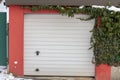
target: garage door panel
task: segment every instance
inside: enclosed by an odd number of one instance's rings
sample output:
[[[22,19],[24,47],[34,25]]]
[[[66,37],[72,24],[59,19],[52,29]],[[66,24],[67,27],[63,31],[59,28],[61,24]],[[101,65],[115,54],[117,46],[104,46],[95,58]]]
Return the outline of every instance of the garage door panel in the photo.
[[[84,21],[79,21],[81,20],[76,18],[68,19],[69,18],[65,19],[58,19],[60,20],[56,19],[41,19],[37,18],[39,19],[28,19],[24,20],[27,21],[32,22],[30,21],[34,22],[45,23],[45,22],[50,23],[54,23],[52,22],[59,23],[81,23],[79,22],[83,23],[87,23]]]
[[[29,63],[27,64],[29,65],[33,64],[46,65],[69,65],[67,66],[72,65],[83,65],[88,67],[88,66],[93,66],[95,65],[91,65],[91,61],[85,61],[81,62],[77,61],[65,61],[63,62],[62,60],[60,61],[61,60],[57,61],[52,61],[54,60],[49,61],[45,60],[47,61],[43,60],[45,61],[39,61],[39,64],[38,61],[34,60],[30,60],[25,62]],[[78,66],[78,68],[79,68],[83,66]],[[89,69],[91,67],[87,68],[85,69]],[[41,66],[36,65],[39,67]],[[32,66],[27,66],[30,67]],[[28,67],[27,69],[29,69]],[[84,68],[86,67],[83,67]],[[92,68],[93,68],[94,67],[92,67]]]
[[[62,16],[61,18],[61,15],[57,14],[29,14],[30,16],[24,16],[26,20],[27,19],[73,19],[71,20],[78,18],[88,18],[89,16],[90,15],[85,15],[81,14],[77,15],[74,15],[74,17],[70,17],[70,18],[66,16]],[[47,16],[46,17],[46,15],[47,15]],[[54,17],[53,18],[53,16],[54,16]],[[27,14],[27,15],[28,15],[28,14]]]
[[[59,68],[59,70],[56,68],[48,68],[48,66],[46,70],[44,67],[37,67],[40,69],[40,73],[42,71],[47,71],[45,72],[49,71],[47,72],[51,71],[51,73],[54,69],[57,73],[58,71],[61,72],[80,72],[80,71],[83,72],[91,72],[91,70],[89,70],[93,68],[86,69],[84,68],[72,68],[74,69],[70,68]],[[30,67],[32,68],[27,67],[30,68],[26,71],[35,71],[36,67]],[[85,69],[85,70],[84,71],[84,69]],[[79,70],[79,71],[78,71],[78,70]]]
[[[38,74],[42,76],[59,76],[57,75],[62,76],[71,76],[75,75],[76,76],[81,76],[79,75],[83,76],[87,75],[88,76],[94,75],[94,72],[75,72],[77,73],[73,72],[65,72],[67,71],[63,72],[59,72],[61,71],[56,72],[46,71],[42,71],[38,73],[39,72],[35,72],[34,70],[32,71],[27,71],[25,72],[26,76],[27,74],[31,75],[35,74],[33,75],[38,75]],[[52,74],[51,75],[51,73],[52,73]]]
[[[76,18],[85,18],[89,16],[83,15],[75,15],[75,17],[71,18],[65,17],[67,16],[56,15],[52,15],[44,14],[40,15],[36,14],[26,14],[24,17],[24,41],[24,65],[24,71],[25,75],[46,75],[51,76],[55,75],[60,76],[94,76],[94,66],[91,62],[93,54],[92,50],[88,50],[90,47],[90,35],[91,37],[90,29],[91,31],[94,25],[94,20],[86,21],[82,21]],[[36,55],[36,51],[40,51],[40,55]],[[37,72],[36,73],[35,69],[38,68],[41,70]]]
[[[54,42],[55,40],[56,42],[91,42],[85,39],[72,39],[71,41],[70,39],[65,39],[63,40],[63,39],[57,38],[57,39],[49,39],[48,37],[47,39],[33,39],[32,37],[31,40],[29,40],[30,43],[32,43],[34,40],[35,42]],[[27,39],[25,41],[27,41]],[[74,40],[74,41],[73,41]]]
[[[75,40],[78,39],[80,40],[80,38],[84,39],[85,40],[89,38],[90,35],[88,31],[88,36],[87,33],[83,34],[83,35],[78,35],[78,34],[71,34],[71,33],[63,34],[62,32],[61,34],[57,34],[55,33],[55,34],[52,34],[50,33],[50,34],[46,34],[45,32],[44,34],[36,34],[35,36],[34,34],[31,33],[26,33],[26,34],[29,34],[28,36],[25,36],[26,38],[33,38],[34,40],[36,40],[35,38],[38,38],[39,40],[41,40],[41,38],[48,38],[51,39],[52,37],[54,37],[53,41],[55,39],[58,39],[58,38],[64,40],[64,39],[61,38],[66,38],[67,40],[68,38],[75,38]],[[39,36],[41,36],[41,38],[38,38]],[[44,39],[44,40],[46,40]],[[87,41],[89,41],[87,40]],[[85,35],[86,34],[86,35]],[[87,35],[87,36],[86,35]],[[84,38],[85,38],[85,39]],[[69,40],[68,40],[69,41]]]
[[[31,35],[25,36],[25,37],[38,37],[39,36],[48,38],[47,37],[57,37],[58,38],[58,35],[60,38],[63,38],[63,37],[75,37],[75,38],[78,38],[82,36],[82,37],[85,36],[85,35],[80,35],[80,34],[77,34],[75,33],[75,34],[67,33],[67,34],[63,34],[63,33],[54,33],[54,34],[53,33],[50,33],[50,34],[49,33],[41,33],[41,34],[36,34],[36,35],[34,35],[35,33],[33,34],[30,32],[30,33],[25,33],[25,34],[30,34]],[[90,35],[89,32],[83,32],[83,33],[88,34],[86,35],[88,39]],[[84,31],[84,30],[83,30]],[[81,32],[82,33],[82,32]]]
[[[39,61],[37,62],[42,61],[48,61],[46,60],[53,61],[84,61],[82,62],[86,61],[91,62],[91,58],[74,58],[76,59],[70,58],[66,58],[58,57],[60,58],[55,57],[53,58],[47,57],[43,57],[39,58],[35,57],[36,58],[32,59],[34,61]],[[25,59],[26,60],[31,60],[31,58],[32,58],[34,57],[30,57]],[[82,64],[82,66],[83,66],[83,65]]]
[[[66,34],[60,33],[58,34],[58,33],[55,33],[53,34],[53,33],[41,33],[41,34],[38,34],[37,33],[35,34],[34,32],[33,34],[31,32],[30,33],[25,33],[27,35],[28,34],[28,36],[25,36],[26,37],[26,39],[30,39],[33,38],[33,40],[37,40],[35,39],[37,37],[38,39],[40,38],[39,36],[41,36],[41,38],[46,38],[47,39],[48,38],[48,39],[52,39],[52,37],[54,37],[54,39],[63,39],[64,40],[63,38],[67,39],[67,38],[69,39],[70,38],[71,39],[71,38],[74,38],[72,39],[74,41],[75,39],[79,39],[80,40],[80,39],[89,39],[91,35],[91,34],[89,34],[89,32],[88,33],[84,32],[85,34],[82,34],[81,35],[76,33],[74,34],[74,33],[66,33]],[[87,34],[85,35],[85,34]]]
[[[37,46],[41,45],[48,46],[46,45],[50,46],[54,45],[53,46],[55,45],[56,47],[57,45],[64,46],[89,46],[89,44],[87,43],[83,43],[71,42],[72,43],[68,42],[63,42],[65,43],[61,42],[62,43],[58,42],[52,42],[54,43],[50,42],[37,42],[39,43],[35,42],[36,43],[29,43],[31,44],[27,43],[26,42],[26,46]]]
[[[68,52],[70,53],[66,52],[57,52],[53,51],[55,52],[50,52],[44,51],[44,53],[50,54],[54,53],[52,54],[62,54],[60,53],[67,54],[76,54],[74,55],[82,54],[80,55],[84,54],[88,54],[89,55],[93,53],[91,52]],[[28,54],[25,55],[29,54],[28,55],[30,54],[35,55],[35,52],[38,50],[31,52],[33,53],[29,52],[25,52]]]
[[[48,24],[43,23],[39,23],[39,25],[36,21],[35,23],[25,23],[25,26],[44,26],[42,27],[51,26],[60,26],[58,27],[62,26],[67,27],[65,26],[70,26],[71,27],[76,25],[73,23],[63,23],[65,24],[61,23],[63,24],[59,23],[54,23],[56,24],[50,23],[46,23]],[[83,22],[83,25],[84,27],[87,26],[89,27],[93,25],[91,23],[88,25],[89,22]],[[81,25],[81,23],[76,23],[78,27],[78,25]],[[84,26],[84,24],[85,24],[85,25]]]
[[[28,46],[91,46],[89,45],[90,41],[82,42],[74,42],[76,41],[68,42],[67,41],[63,42],[65,41],[61,42],[57,41],[58,42],[45,42],[35,41],[37,42],[33,42],[29,43],[31,42],[26,42],[25,45]]]
[[[41,65],[39,64],[39,66],[38,65],[35,65],[33,66],[34,65],[30,66],[30,65],[27,65],[26,68],[28,67],[28,68],[37,68],[37,67],[41,69],[44,68],[44,69],[46,68],[46,69],[53,69],[55,68],[59,70],[59,69],[70,69],[71,68],[71,69],[78,69],[79,70],[80,68],[85,69],[85,68],[92,69],[93,68],[93,66],[86,65],[86,66],[80,66],[80,65],[63,65],[63,64],[61,65],[61,64],[57,64],[57,65],[48,65],[46,64],[46,65]],[[87,66],[89,66],[89,68]],[[59,68],[59,69],[58,68]],[[79,69],[78,68],[79,68]]]
[[[63,36],[63,37],[54,37],[53,39],[52,37],[50,38],[50,37],[47,37],[45,36],[43,37],[41,36],[41,38],[39,37],[34,36],[34,37],[30,37],[28,36],[26,37],[26,40],[25,40],[27,42],[27,40],[30,40],[30,41],[32,40],[33,42],[34,40],[38,40],[38,41],[40,42],[40,41],[44,41],[45,40],[45,41],[56,41],[57,42],[57,41],[63,42],[63,41],[72,41],[72,42],[74,41],[75,43],[76,41],[85,40],[86,39],[87,42],[89,42],[87,40],[89,36],[87,35],[86,36],[80,36],[81,37],[75,38],[76,36],[73,37],[69,37],[69,35],[67,37],[66,36],[65,37]],[[38,38],[36,39],[36,38]],[[39,41],[39,40],[41,40]],[[26,34],[27,35],[27,34]],[[29,35],[30,35],[30,34]],[[33,35],[33,34],[32,34]],[[59,36],[59,35],[58,36]],[[90,38],[89,39],[90,39]]]
[[[39,31],[36,30],[36,31],[31,30],[33,31],[26,31],[25,34],[45,34],[45,33],[53,35],[51,34],[64,34],[66,35],[75,34],[73,35],[82,34],[86,35],[84,34],[88,35],[89,33],[90,32],[80,31],[82,32],[75,30],[77,31],[70,30],[72,31],[61,31],[63,30],[59,31],[55,30],[51,31],[53,30],[49,31],[45,30]]]
[[[74,59],[73,58],[75,57],[70,58],[72,57],[68,57],[64,58],[65,57],[61,58],[63,57],[54,57],[56,58],[52,57],[43,57],[39,58],[36,58],[32,60],[35,61],[44,61],[45,60],[54,61],[52,60],[61,61],[59,60],[64,61],[78,61],[76,60],[81,61],[89,61],[87,62],[91,61],[90,62],[92,61],[91,58],[87,58],[86,56],[86,58]],[[29,59],[33,57],[31,57],[24,59],[27,60],[31,60]],[[76,57],[74,58],[78,58],[80,57]],[[69,60],[70,59],[72,60]]]
[[[39,29],[46,30],[57,30],[55,29],[64,30],[77,30],[75,29],[80,30],[89,30],[89,28],[93,29],[91,27],[92,23],[90,26],[90,24],[82,25],[81,27],[78,25],[77,25],[73,27],[73,25],[63,25],[65,24],[61,25],[57,25],[57,28],[56,26],[52,26],[48,25],[44,26],[38,25],[38,26],[33,25],[29,25],[25,24],[25,26],[29,26],[29,28],[27,27],[23,28],[25,29],[32,30],[30,29],[35,30],[37,29],[38,31]],[[85,26],[87,25],[88,27]],[[36,28],[33,27],[35,26]]]
[[[87,50],[91,47],[89,46],[85,47],[87,46],[80,47],[82,46],[27,46],[27,48],[24,48],[30,50],[27,52],[31,52],[32,51],[32,53],[33,53],[38,50],[47,50],[45,49],[50,50]],[[32,48],[33,50],[31,50]],[[88,50],[90,51],[92,50]],[[89,52],[89,53],[90,53],[91,52]]]
[[[40,51],[40,53],[48,53],[49,54],[49,53],[56,53],[57,54],[57,53],[66,53],[67,54],[67,53],[73,53],[74,54],[74,53],[80,53],[81,55],[85,53],[91,53],[92,51],[91,50],[82,50],[82,49],[81,50],[38,50],[38,49],[34,50],[33,51],[29,50],[24,52],[26,52],[26,54],[29,54],[31,52],[34,54],[36,51]],[[83,53],[81,54],[81,53]],[[79,47],[79,46],[78,46]],[[82,51],[83,51],[83,52]]]
[[[29,60],[25,61],[29,64],[33,63],[31,64],[36,64],[45,65],[43,64],[51,65],[55,65],[59,64],[63,65],[61,64],[66,65],[78,65],[76,64],[81,65],[91,65],[90,60],[89,62],[85,61],[87,62],[83,61],[85,62],[73,61],[64,62],[66,61],[62,62],[64,61],[39,61],[39,64],[37,61],[31,60]],[[94,66],[93,64],[92,66]]]
[[[92,25],[88,25],[86,24],[85,25],[83,24],[81,27],[78,25],[75,26],[75,24],[74,24],[74,27],[72,25],[69,26],[69,25],[68,26],[67,25],[66,26],[63,24],[64,26],[61,25],[51,26],[47,24],[46,26],[44,25],[44,26],[38,25],[38,26],[35,26],[35,25],[25,25],[25,26],[31,26],[29,28],[28,27],[24,28],[28,30],[39,30],[40,28],[41,30],[89,30],[90,28],[92,29],[91,27]],[[37,28],[35,29],[34,26]],[[87,25],[88,27],[85,26]],[[88,32],[88,31],[85,31]],[[28,29],[27,29],[28,28]]]
[[[77,58],[78,57],[82,58],[81,57],[85,58],[83,57],[88,57],[89,59],[90,55],[92,58],[93,55],[89,53],[87,54],[88,53],[84,54],[83,53],[79,54],[81,53],[76,54],[75,52],[75,54],[71,54],[67,53],[68,54],[58,53],[54,54],[50,53],[51,54],[46,53],[42,53],[38,56],[41,57],[71,57],[75,58],[76,57]],[[34,53],[25,54],[25,56],[34,57],[36,57],[35,51]],[[33,56],[33,54],[34,54],[34,55]],[[82,54],[82,55],[81,56],[81,54]]]

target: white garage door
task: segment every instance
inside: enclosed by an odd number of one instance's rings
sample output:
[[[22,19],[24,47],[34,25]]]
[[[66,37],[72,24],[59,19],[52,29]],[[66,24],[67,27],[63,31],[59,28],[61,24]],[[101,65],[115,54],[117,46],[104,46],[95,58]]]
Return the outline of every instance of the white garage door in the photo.
[[[88,16],[84,15],[75,15],[75,17],[73,18],[69,18],[66,16],[57,15],[53,14],[25,14],[24,19],[24,74],[27,75],[37,75],[56,76],[94,76],[94,72],[95,67],[91,62],[93,54],[92,55],[92,50],[88,50],[90,46],[90,39],[91,33],[88,31],[92,30],[92,29],[94,25],[94,20],[86,21],[82,21],[78,19],[76,19],[81,17],[84,18]]]

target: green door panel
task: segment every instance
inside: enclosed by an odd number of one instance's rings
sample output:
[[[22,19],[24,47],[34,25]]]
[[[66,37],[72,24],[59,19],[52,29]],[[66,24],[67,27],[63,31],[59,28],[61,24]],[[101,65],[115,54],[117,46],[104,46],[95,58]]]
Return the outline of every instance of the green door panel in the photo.
[[[7,40],[6,35],[6,23],[7,25],[6,20],[6,13],[4,12],[0,12],[0,66],[6,66],[7,64],[7,51],[6,38]]]

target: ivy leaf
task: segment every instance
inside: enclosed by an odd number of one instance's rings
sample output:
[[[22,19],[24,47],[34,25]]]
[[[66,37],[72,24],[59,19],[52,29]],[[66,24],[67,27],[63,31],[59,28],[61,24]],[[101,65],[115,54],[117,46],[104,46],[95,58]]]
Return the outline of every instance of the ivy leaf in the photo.
[[[107,22],[106,25],[107,28],[111,27],[111,23]]]
[[[31,11],[37,11],[39,9],[35,6],[32,6],[31,9]]]
[[[120,61],[120,56],[116,56],[115,61]]]
[[[103,13],[103,16],[108,16],[107,12],[105,10]]]

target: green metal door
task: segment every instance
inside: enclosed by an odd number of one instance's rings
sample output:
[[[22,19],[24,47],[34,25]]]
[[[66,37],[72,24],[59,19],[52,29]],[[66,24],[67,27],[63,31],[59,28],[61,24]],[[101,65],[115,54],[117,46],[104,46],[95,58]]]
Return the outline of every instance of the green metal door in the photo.
[[[4,12],[0,12],[0,66],[6,66],[7,64],[7,49],[6,45],[7,47],[6,42],[7,42],[6,39],[7,39],[6,36],[6,23],[7,25],[6,20],[6,13]]]

